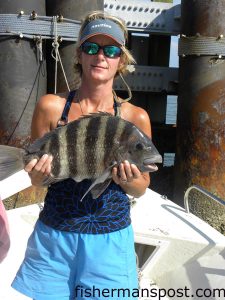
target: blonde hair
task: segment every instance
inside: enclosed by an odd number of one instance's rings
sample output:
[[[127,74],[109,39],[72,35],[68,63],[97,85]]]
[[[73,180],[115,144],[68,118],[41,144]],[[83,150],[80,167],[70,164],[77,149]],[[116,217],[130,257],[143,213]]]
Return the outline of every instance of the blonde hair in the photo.
[[[108,19],[114,22],[118,25],[120,26],[124,33],[125,40],[127,40],[128,36],[128,31],[126,27],[125,22],[121,19],[117,17],[111,15],[103,11],[94,11],[90,13],[89,13],[81,23],[81,27],[79,33],[77,45],[75,55],[75,62],[74,66],[75,72],[76,77],[77,77],[81,78],[82,72],[82,67],[78,59],[80,51],[79,44],[81,34],[86,25],[90,22],[97,19]],[[121,58],[123,62],[120,66],[116,73],[115,77],[119,75],[124,75],[127,71],[127,67],[128,65],[136,63],[135,59],[134,58],[130,52],[124,45],[121,46],[122,52]]]

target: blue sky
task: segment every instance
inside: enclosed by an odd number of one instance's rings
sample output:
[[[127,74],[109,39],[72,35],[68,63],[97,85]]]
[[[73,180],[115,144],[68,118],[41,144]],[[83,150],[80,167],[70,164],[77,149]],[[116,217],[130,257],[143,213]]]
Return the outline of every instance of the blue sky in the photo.
[[[180,4],[182,2],[179,0],[174,0],[173,3],[175,5]]]
[[[171,39],[171,43],[170,60],[170,67],[178,67],[178,37],[172,37]],[[174,0],[173,3],[173,5],[177,5],[181,3],[181,0]]]
[[[171,95],[167,96],[167,107],[166,120],[166,124],[176,124],[177,104],[177,96],[176,96]],[[171,41],[170,58],[170,62],[169,66],[172,67],[177,67],[179,66],[178,49],[178,38],[177,36],[173,36],[172,38],[171,36]],[[181,3],[181,1],[179,0],[174,0],[173,3],[173,5],[177,5]]]

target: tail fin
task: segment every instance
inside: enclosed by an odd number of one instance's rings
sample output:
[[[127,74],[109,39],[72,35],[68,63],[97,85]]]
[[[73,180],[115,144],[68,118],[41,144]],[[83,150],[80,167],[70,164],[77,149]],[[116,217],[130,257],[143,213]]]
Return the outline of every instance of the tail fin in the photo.
[[[23,154],[26,152],[24,150],[19,148],[1,145],[0,146],[0,181],[21,170],[24,168],[23,158]]]

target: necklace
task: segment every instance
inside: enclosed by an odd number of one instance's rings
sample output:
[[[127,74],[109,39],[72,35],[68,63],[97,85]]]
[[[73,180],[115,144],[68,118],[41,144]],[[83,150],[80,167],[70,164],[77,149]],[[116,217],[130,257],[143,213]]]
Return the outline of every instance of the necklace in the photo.
[[[80,98],[78,98],[78,100],[80,108],[82,115],[84,115],[82,108],[81,101],[80,103]]]
[[[80,98],[80,91],[78,88],[76,95],[77,95],[76,99],[77,97],[77,103],[78,101],[79,105],[82,115],[84,115],[84,114],[81,103]],[[116,93],[114,90],[112,90],[114,102],[115,100],[119,106],[120,102]]]

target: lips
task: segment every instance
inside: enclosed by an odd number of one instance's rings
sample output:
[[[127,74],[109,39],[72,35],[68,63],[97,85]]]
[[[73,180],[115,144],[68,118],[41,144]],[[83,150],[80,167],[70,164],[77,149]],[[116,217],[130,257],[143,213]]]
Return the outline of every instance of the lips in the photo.
[[[146,165],[157,163],[162,163],[162,157],[159,153],[159,155],[154,155],[153,157],[144,159],[143,164]]]
[[[98,66],[92,65],[93,68],[106,69],[106,68],[102,66]]]
[[[143,161],[143,164],[145,168],[148,172],[154,172],[158,170],[158,167],[154,164],[157,163],[162,163],[162,156],[160,155],[156,155],[151,158],[148,158]]]
[[[146,170],[146,171],[150,172],[154,172],[158,170],[158,167],[154,164],[147,164],[149,165],[144,164],[144,166]]]

